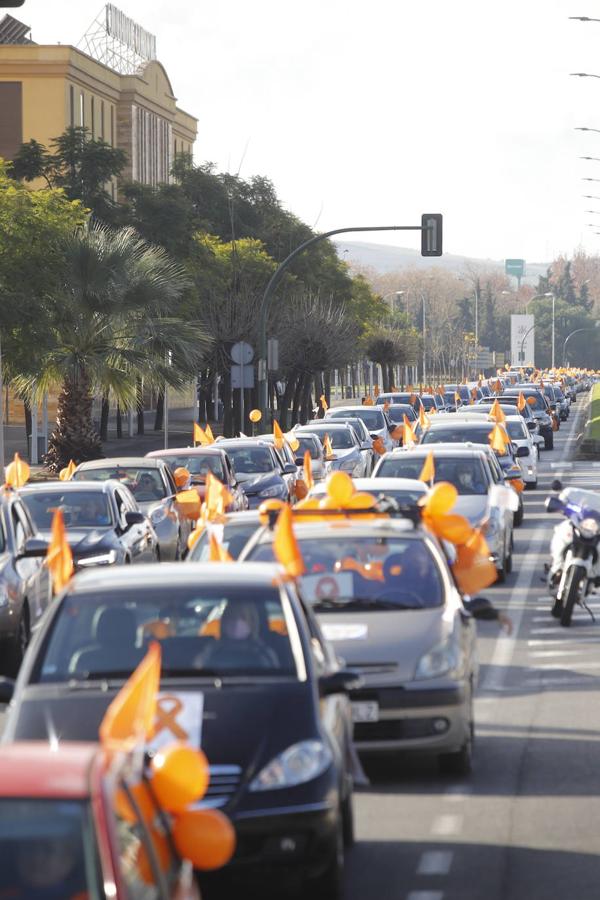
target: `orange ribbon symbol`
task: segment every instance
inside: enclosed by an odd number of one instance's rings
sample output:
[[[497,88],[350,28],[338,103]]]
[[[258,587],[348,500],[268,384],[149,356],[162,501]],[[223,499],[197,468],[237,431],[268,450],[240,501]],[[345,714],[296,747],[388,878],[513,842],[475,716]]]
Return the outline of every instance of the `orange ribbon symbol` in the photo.
[[[176,718],[183,708],[183,704],[181,700],[174,696],[166,695],[157,699],[157,706],[154,733],[154,737],[162,731],[166,729],[170,731],[178,740],[188,740],[188,733],[179,725]]]

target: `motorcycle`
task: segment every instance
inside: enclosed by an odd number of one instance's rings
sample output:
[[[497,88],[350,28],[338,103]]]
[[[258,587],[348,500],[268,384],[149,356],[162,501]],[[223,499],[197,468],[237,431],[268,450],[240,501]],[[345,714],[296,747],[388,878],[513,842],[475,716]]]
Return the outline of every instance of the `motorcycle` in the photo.
[[[552,489],[560,492],[558,496],[551,496],[546,499],[545,506],[548,512],[560,512],[567,520],[555,528],[551,546],[552,562],[549,568],[548,583],[551,594],[556,590],[552,613],[564,628],[570,625],[574,607],[577,602],[594,618],[585,601],[588,594],[594,587],[600,586],[600,555],[598,549],[600,542],[600,493],[574,488],[564,489],[558,480],[552,483]]]

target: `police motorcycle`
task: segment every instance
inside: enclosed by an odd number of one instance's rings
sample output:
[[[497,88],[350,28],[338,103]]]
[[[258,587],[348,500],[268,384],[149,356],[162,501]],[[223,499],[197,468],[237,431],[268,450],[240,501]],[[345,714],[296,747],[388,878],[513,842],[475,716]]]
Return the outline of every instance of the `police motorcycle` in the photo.
[[[559,480],[552,482],[552,490],[561,492],[557,496],[553,495],[546,499],[545,505],[547,512],[560,512],[566,519],[555,527],[551,543],[552,562],[547,566],[549,591],[555,597],[551,613],[565,627],[570,625],[573,612],[576,603],[585,608],[594,620],[593,614],[586,603],[586,597],[596,587],[600,586],[599,546],[600,542],[600,493],[571,487],[564,489]]]

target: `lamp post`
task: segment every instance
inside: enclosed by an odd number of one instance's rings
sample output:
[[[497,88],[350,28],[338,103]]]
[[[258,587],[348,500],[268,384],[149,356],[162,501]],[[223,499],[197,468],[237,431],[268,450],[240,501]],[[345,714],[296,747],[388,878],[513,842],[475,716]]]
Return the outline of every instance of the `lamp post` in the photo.
[[[551,367],[554,368],[555,364],[555,295],[551,292],[547,292],[536,295],[526,302],[525,307],[526,312],[530,303],[536,300],[551,297],[552,299],[552,313],[551,330],[552,334],[551,339]],[[527,331],[525,338],[533,328],[535,324]],[[523,343],[522,341],[521,355],[523,351]]]
[[[523,356],[524,352],[524,346],[526,339],[531,332],[535,327],[535,321],[534,324],[527,330],[522,339],[520,345],[519,360],[519,364],[524,362]]]
[[[600,321],[597,321],[591,328],[590,326],[576,329],[569,334],[565,339],[563,343],[562,358],[562,365],[565,366],[566,354],[566,349],[567,343],[571,337],[578,333],[588,331],[592,331],[600,327]]]

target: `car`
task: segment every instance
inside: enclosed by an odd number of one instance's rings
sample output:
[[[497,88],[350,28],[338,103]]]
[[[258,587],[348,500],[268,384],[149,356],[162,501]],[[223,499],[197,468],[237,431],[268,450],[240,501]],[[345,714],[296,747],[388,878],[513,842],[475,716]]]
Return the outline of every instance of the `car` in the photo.
[[[169,821],[145,779],[140,782],[135,778],[136,764],[133,754],[110,755],[96,743],[55,744],[49,753],[48,742],[25,742],[0,747],[0,897],[77,899],[108,897],[121,900],[142,896],[160,900],[200,900],[190,864],[177,857],[169,831]],[[145,803],[141,809],[128,802],[125,816],[123,799],[133,787]],[[151,812],[161,823],[162,833],[152,826],[142,812],[142,808]]]
[[[446,481],[454,485],[459,493],[453,512],[465,516],[473,526],[483,528],[500,581],[512,570],[513,534],[513,517],[519,503],[514,491],[505,485],[498,463],[494,474],[486,457],[486,448],[478,445],[466,446],[461,444],[429,445],[422,444],[408,451],[400,450],[383,456],[373,474],[373,478],[418,478],[429,452],[433,453],[435,472],[435,482]]]
[[[360,454],[363,461],[362,471],[366,478],[372,470],[374,464],[376,453],[373,449],[373,440],[363,420],[354,416],[343,416],[335,419],[336,423],[350,425],[355,433],[359,446]],[[309,427],[313,424],[319,428],[323,425],[323,418],[310,420],[305,426],[295,426],[295,429]],[[326,463],[327,470],[332,467]]]
[[[233,559],[237,559],[250,538],[261,524],[259,514],[257,510],[228,513],[224,516],[224,521],[209,522],[185,557],[187,562],[203,562],[208,560],[210,548],[210,534],[214,533],[220,543]]]
[[[386,451],[391,450],[398,444],[391,436],[396,426],[380,406],[366,406],[346,406],[330,408],[325,413],[325,420],[355,416],[362,419],[366,426],[372,439],[381,438]]]
[[[415,411],[414,407],[409,404],[392,404],[387,409],[387,413],[389,417],[395,425],[402,425],[404,422],[405,415],[410,423],[417,438],[420,440],[422,432],[419,418],[419,414]],[[403,444],[401,439],[400,444]]]
[[[565,396],[559,384],[549,382],[544,384],[543,390],[545,395],[550,402],[551,410],[558,416],[560,421],[565,421],[569,418],[570,406],[569,400]]]
[[[355,477],[366,477],[370,472],[370,457],[366,457],[363,453],[361,444],[354,428],[348,423],[331,419],[312,420],[305,426],[298,426],[293,433],[299,437],[304,433],[316,434],[323,443],[328,435],[333,452],[333,460],[325,458],[327,471],[344,471]]]
[[[128,488],[114,480],[102,481],[62,481],[27,484],[18,491],[42,539],[33,538],[27,542],[25,551],[32,555],[45,555],[50,537],[54,511],[59,508],[63,511],[67,537],[73,556],[75,571],[93,566],[108,567],[113,565],[158,561],[159,551],[156,535],[148,518],[142,513]]]
[[[1,488],[0,493],[0,670],[6,675],[15,676],[30,638],[32,628],[36,626],[40,618],[50,602],[52,593],[48,569],[41,558],[25,557],[23,554],[28,541],[41,537],[19,493],[9,488]]]
[[[378,395],[375,402],[376,406],[382,406],[386,404],[392,405],[403,404],[409,404],[417,414],[422,404],[421,396],[417,392],[411,391],[402,392],[394,391],[392,392],[383,392]]]
[[[297,467],[295,462],[283,464],[271,443],[254,438],[232,438],[219,441],[220,448],[226,452],[233,466],[235,476],[247,497],[249,509],[256,509],[266,499],[279,499],[288,502],[293,498],[290,492],[290,485],[284,476],[293,476],[294,482],[297,477]]]
[[[517,397],[512,398],[503,396],[499,404],[501,411],[507,416],[520,414],[523,419],[526,426],[531,434],[533,441],[539,453],[545,446],[545,439],[540,435],[539,426],[530,406],[526,404],[523,409],[519,410],[517,405],[518,401]],[[489,415],[492,410],[494,401],[483,400],[460,411],[464,414],[485,414]]]
[[[413,506],[427,492],[428,486],[422,481],[417,479],[403,478],[380,478],[369,477],[352,479],[356,491],[370,493],[376,496],[382,495],[386,498],[391,498],[401,506]],[[309,496],[323,497],[326,492],[326,484],[320,483],[315,485],[309,493]]]
[[[522,384],[520,385],[512,386],[504,391],[502,398],[502,402],[510,402],[509,398],[516,398],[514,402],[518,402],[518,396],[522,393],[537,421],[541,435],[544,439],[544,450],[552,450],[554,445],[554,434],[553,421],[550,411],[550,406],[543,392],[538,388],[530,384]]]
[[[295,461],[299,471],[299,477],[303,478],[304,455],[308,450],[311,460],[311,468],[312,476],[314,481],[319,481],[325,478],[327,469],[324,454],[323,446],[320,439],[317,434],[306,432],[294,436],[298,439],[299,446],[295,453]]]
[[[149,640],[160,641],[162,664],[157,726],[149,750],[175,735],[193,746],[201,745],[210,763],[210,783],[200,806],[223,809],[237,832],[237,850],[231,865],[246,877],[266,866],[270,880],[293,878],[303,881],[306,895],[339,896],[345,843],[352,842],[352,722],[347,692],[360,682],[356,672],[342,668],[313,615],[278,565],[239,563],[176,564],[81,572],[56,600],[28,648],[10,704],[3,741],[76,741],[93,739],[112,697],[145,655]]]
[[[284,472],[283,477],[287,484],[290,498],[296,499],[296,485],[299,477],[299,473],[295,455],[288,441],[284,440],[282,447],[275,446],[276,440],[273,433],[262,434],[256,435],[257,439],[264,441],[272,445],[283,469],[287,467],[287,471]],[[293,465],[295,470],[290,469]]]
[[[517,450],[517,461],[521,469],[523,480],[527,489],[536,489],[538,480],[538,451],[531,432],[526,427],[523,417],[519,415],[508,415],[506,419],[504,425],[513,445]],[[521,448],[525,448],[527,452],[523,453]]]
[[[425,412],[429,413],[432,411],[444,413],[446,410],[445,404],[442,396],[438,393],[432,394],[425,393],[418,395]]]
[[[73,481],[104,481],[112,479],[126,486],[132,493],[141,511],[150,519],[158,541],[159,556],[160,560],[173,560],[180,559],[186,546],[191,527],[190,521],[181,509],[176,500],[178,490],[170,470],[164,461],[153,459],[124,457],[88,461],[80,464],[72,475]]]
[[[477,675],[474,621],[467,615],[443,550],[433,534],[408,518],[380,517],[366,521],[358,516],[312,522],[298,516],[294,533],[307,570],[299,581],[300,592],[316,613],[325,634],[348,665],[362,673],[365,685],[350,692],[354,722],[354,739],[357,750],[367,754],[393,754],[408,750],[436,754],[442,770],[465,773],[470,770],[474,719],[473,698]],[[273,532],[266,527],[247,545],[242,558],[259,561],[273,559]]]
[[[152,451],[147,454],[147,458],[161,460],[165,462],[173,474],[177,468],[185,468],[190,474],[190,486],[196,489],[201,499],[204,500],[206,493],[206,477],[209,471],[225,486],[233,498],[228,511],[241,511],[248,508],[246,495],[238,482],[231,462],[225,450],[219,446],[203,446]]]

